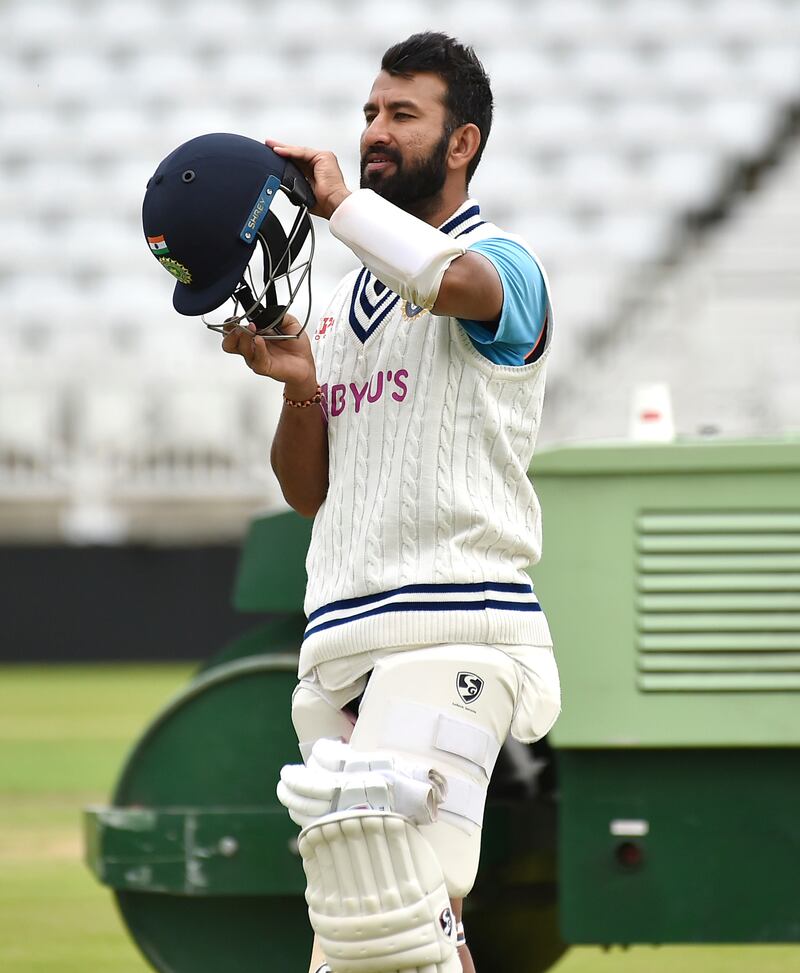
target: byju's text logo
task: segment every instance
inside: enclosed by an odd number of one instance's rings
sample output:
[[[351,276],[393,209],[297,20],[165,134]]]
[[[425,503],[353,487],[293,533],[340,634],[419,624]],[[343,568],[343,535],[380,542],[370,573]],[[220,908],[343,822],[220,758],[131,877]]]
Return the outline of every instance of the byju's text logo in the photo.
[[[408,392],[407,380],[409,376],[409,371],[403,368],[396,371],[379,371],[372,375],[370,379],[359,386],[354,381],[347,384],[339,383],[331,385],[325,384],[321,386],[322,396],[327,405],[327,414],[331,417],[337,417],[350,407],[358,414],[364,406],[376,403],[387,393],[395,402],[403,402]]]

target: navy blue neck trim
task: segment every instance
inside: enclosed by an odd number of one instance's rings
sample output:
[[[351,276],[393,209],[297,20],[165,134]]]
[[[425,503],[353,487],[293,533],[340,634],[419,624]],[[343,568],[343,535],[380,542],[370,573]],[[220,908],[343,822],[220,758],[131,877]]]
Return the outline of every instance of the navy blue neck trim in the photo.
[[[474,217],[480,217],[480,208],[478,204],[468,200],[465,204],[468,208],[461,211],[457,211],[455,215],[439,227],[440,231],[450,235],[467,221]]]

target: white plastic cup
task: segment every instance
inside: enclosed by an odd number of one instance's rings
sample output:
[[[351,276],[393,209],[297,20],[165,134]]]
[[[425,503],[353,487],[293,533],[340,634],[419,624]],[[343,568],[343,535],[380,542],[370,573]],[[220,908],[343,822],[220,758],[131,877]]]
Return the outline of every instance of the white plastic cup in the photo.
[[[643,384],[635,387],[633,395],[630,422],[630,439],[640,442],[672,442],[675,438],[675,430],[670,390],[668,384],[662,382]]]

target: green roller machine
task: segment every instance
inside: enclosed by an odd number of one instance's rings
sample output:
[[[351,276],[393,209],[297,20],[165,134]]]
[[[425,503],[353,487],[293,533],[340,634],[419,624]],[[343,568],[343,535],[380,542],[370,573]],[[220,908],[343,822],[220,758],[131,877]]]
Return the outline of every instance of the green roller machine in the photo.
[[[558,882],[562,934],[569,943],[800,942],[800,441],[777,442],[692,442],[664,445],[557,449],[535,458],[534,477],[545,512],[545,557],[536,571],[536,590],[551,619],[564,689],[563,713],[549,737],[557,758],[559,786]]]
[[[569,943],[800,942],[800,783],[800,442],[732,443],[710,441],[653,446],[569,447],[536,454],[533,473],[544,510],[545,556],[533,577],[553,630],[564,692],[564,713],[547,739],[529,748],[510,742],[501,753],[487,804],[480,875],[464,910],[470,944],[479,969],[549,970]],[[309,524],[291,513],[255,520],[244,547],[233,599],[238,611],[270,613],[271,619],[220,651],[150,725],[127,759],[109,805],[85,811],[86,858],[98,879],[112,889],[121,917],[144,956],[158,973],[253,973],[263,970],[306,971],[310,941],[295,828],[274,794],[281,765],[300,759],[289,714],[300,638]]]

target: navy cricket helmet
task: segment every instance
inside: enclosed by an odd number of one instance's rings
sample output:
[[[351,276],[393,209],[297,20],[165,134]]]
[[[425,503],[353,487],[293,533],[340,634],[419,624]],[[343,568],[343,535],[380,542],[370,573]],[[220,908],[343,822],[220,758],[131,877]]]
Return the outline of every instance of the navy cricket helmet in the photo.
[[[310,269],[315,236],[309,210],[316,203],[310,186],[296,166],[256,140],[233,134],[218,133],[199,136],[179,146],[160,163],[147,185],[142,214],[144,233],[152,253],[176,280],[172,304],[181,315],[202,316],[208,327],[222,331],[223,325],[254,322],[259,333],[278,326],[304,280],[308,279],[310,313]],[[255,283],[249,265],[259,243],[263,254],[263,285]],[[205,321],[205,316],[232,299],[234,313],[218,324]],[[279,214],[278,197],[289,201],[289,218]]]

